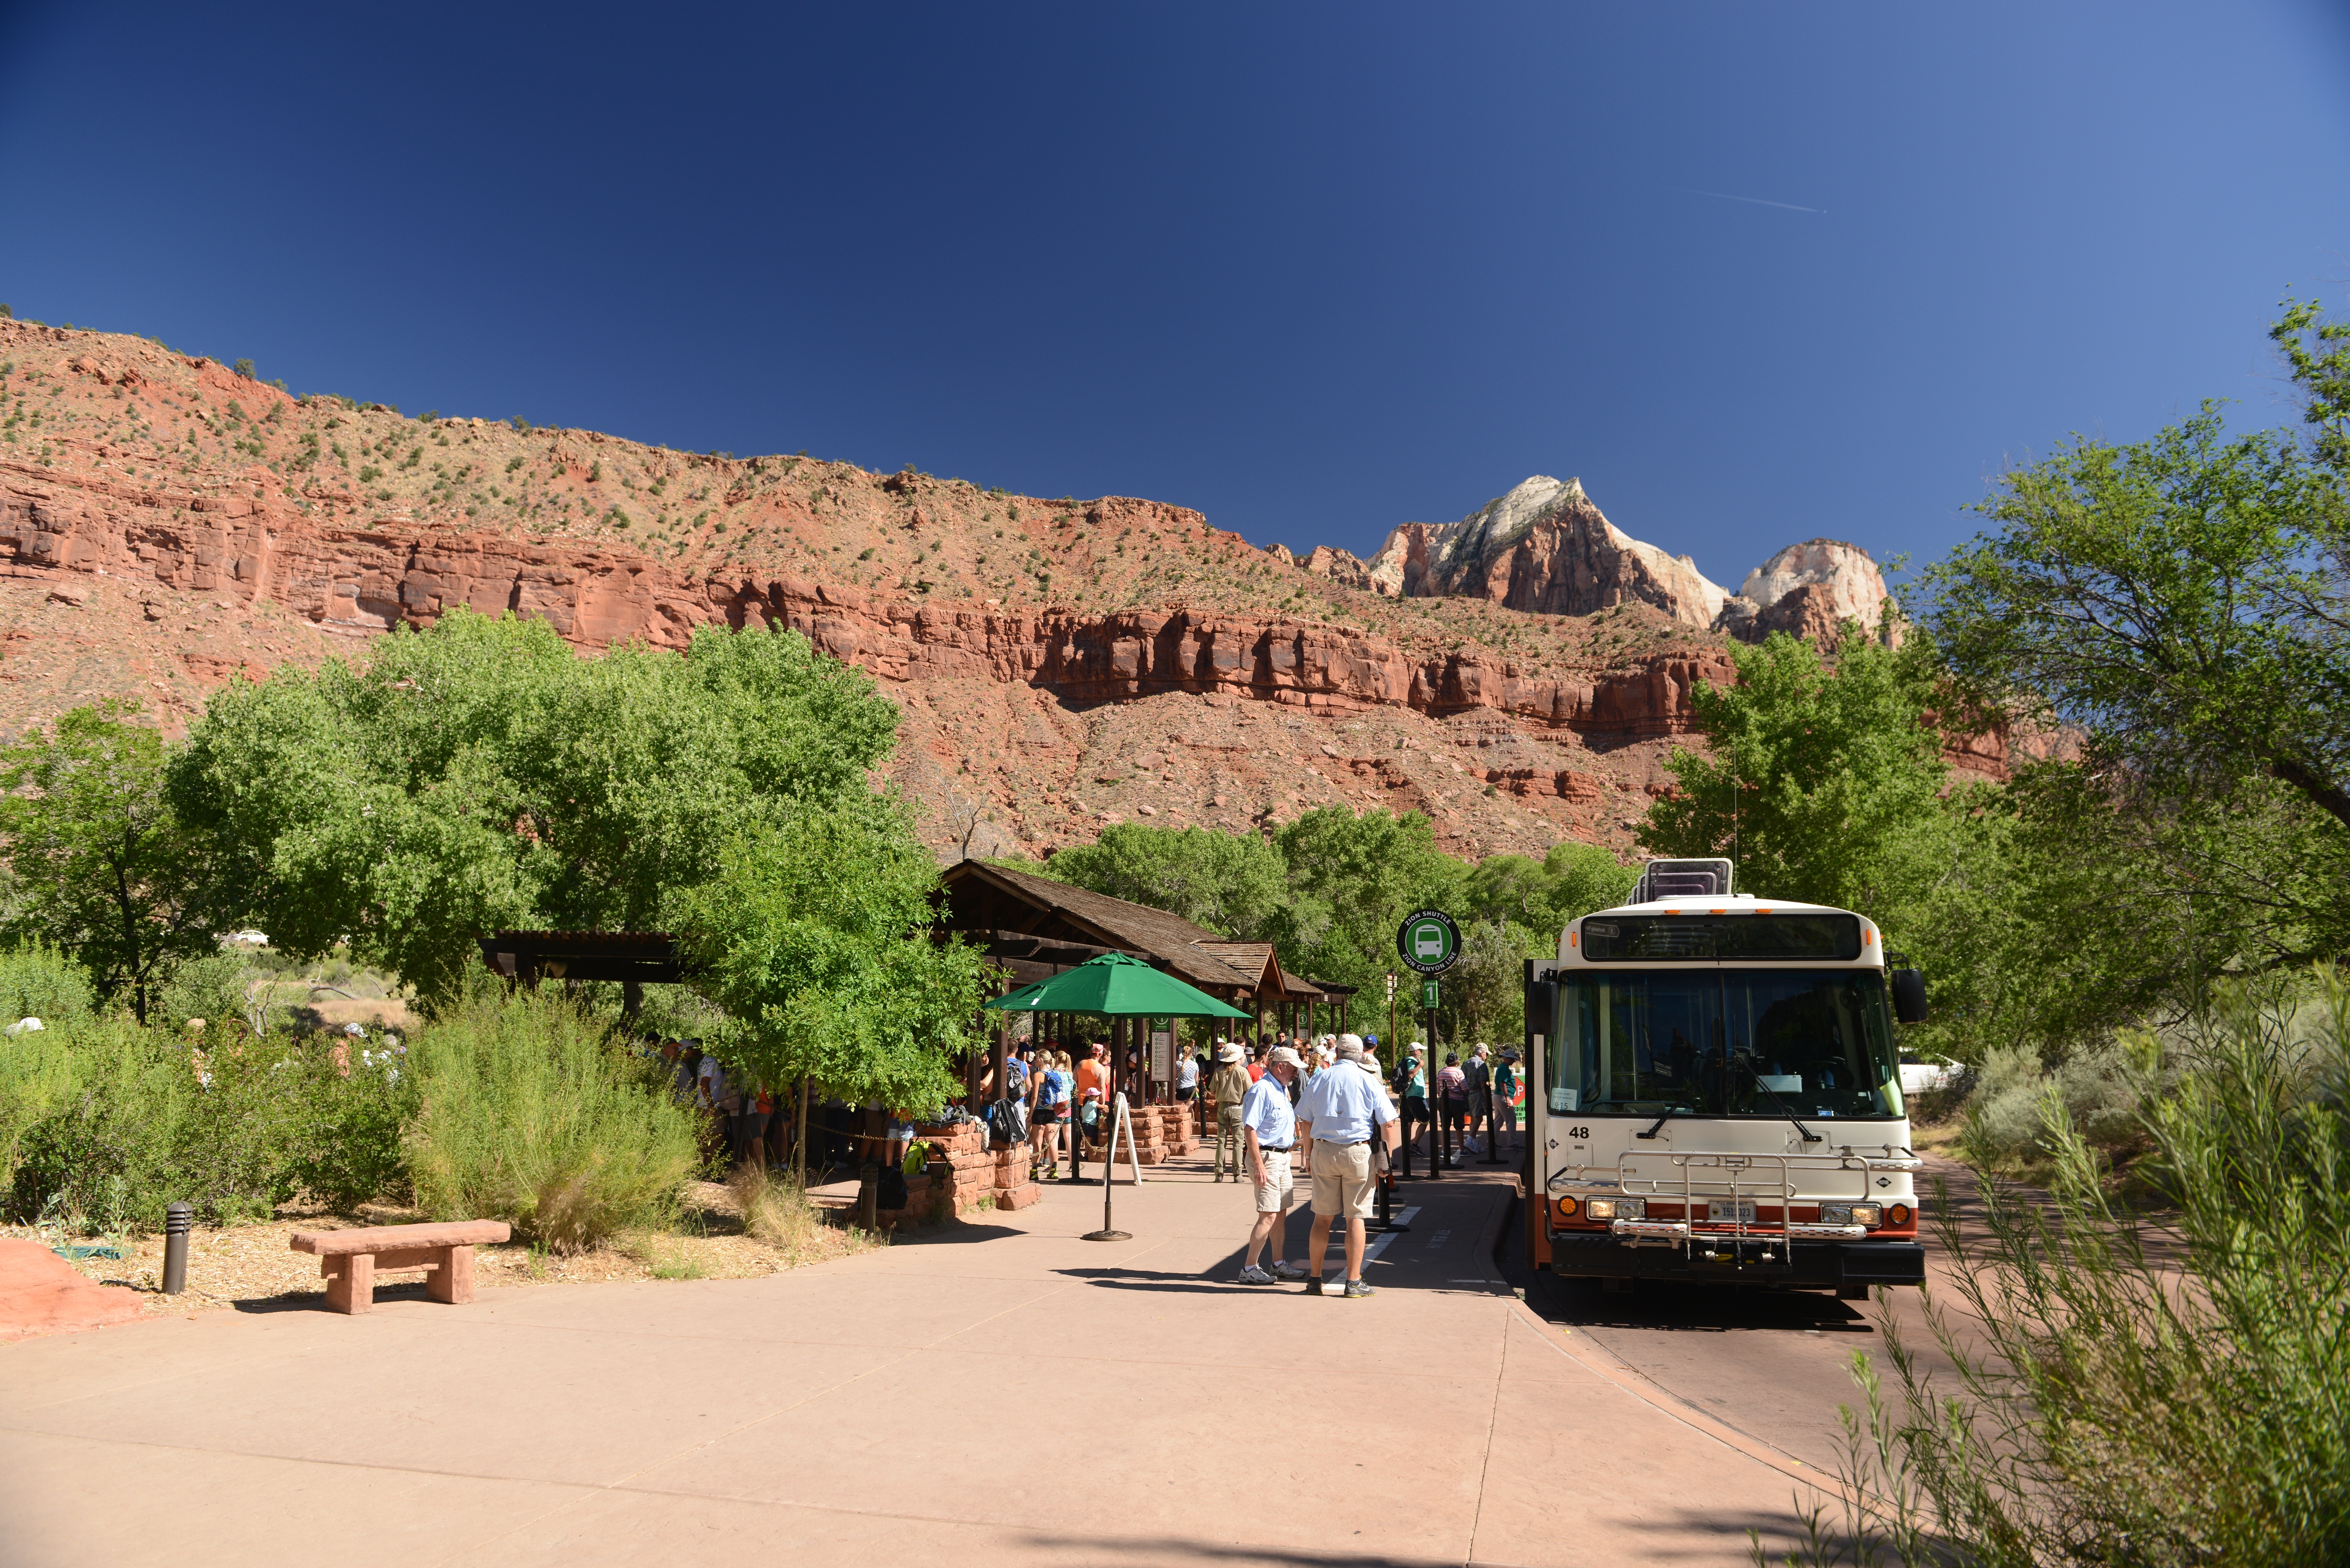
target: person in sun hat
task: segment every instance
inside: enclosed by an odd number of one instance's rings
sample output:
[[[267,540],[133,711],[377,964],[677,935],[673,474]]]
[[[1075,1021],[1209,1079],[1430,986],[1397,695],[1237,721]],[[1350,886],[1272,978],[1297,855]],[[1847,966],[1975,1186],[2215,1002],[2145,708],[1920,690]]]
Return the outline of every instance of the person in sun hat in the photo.
[[[1403,1138],[1415,1138],[1428,1129],[1430,1120],[1427,1096],[1426,1047],[1423,1042],[1414,1041],[1408,1045],[1396,1069],[1393,1089],[1399,1106]]]
[[[1229,1149],[1230,1168],[1233,1180],[1241,1179],[1243,1174],[1243,1157],[1244,1153],[1241,1117],[1242,1105],[1253,1083],[1242,1064],[1245,1052],[1240,1044],[1227,1041],[1218,1048],[1219,1066],[1209,1085],[1215,1115],[1216,1135],[1214,1180],[1224,1181]]]
[[[1372,1077],[1348,1068],[1359,1065],[1365,1051],[1360,1037],[1350,1033],[1338,1037],[1337,1069],[1319,1075],[1296,1110],[1298,1137],[1311,1140],[1314,1215],[1307,1267],[1307,1293],[1322,1294],[1322,1269],[1332,1220],[1345,1219],[1346,1298],[1359,1299],[1374,1293],[1361,1278],[1367,1220],[1371,1217],[1375,1183],[1372,1142],[1378,1138],[1391,1153],[1399,1140],[1396,1114]]]
[[[1296,1143],[1296,1121],[1288,1095],[1304,1064],[1293,1048],[1280,1046],[1271,1052],[1264,1076],[1249,1090],[1243,1106],[1242,1119],[1255,1199],[1255,1220],[1247,1243],[1239,1282],[1260,1286],[1305,1278],[1305,1272],[1281,1257],[1294,1190],[1292,1154]],[[1269,1270],[1257,1263],[1270,1241],[1275,1257]]]

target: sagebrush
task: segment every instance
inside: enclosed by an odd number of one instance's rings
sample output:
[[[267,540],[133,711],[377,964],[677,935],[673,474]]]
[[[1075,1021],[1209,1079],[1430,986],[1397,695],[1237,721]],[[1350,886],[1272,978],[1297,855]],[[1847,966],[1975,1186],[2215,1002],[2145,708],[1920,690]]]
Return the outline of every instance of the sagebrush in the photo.
[[[476,1002],[452,1012],[421,1032],[411,1051],[420,1104],[405,1141],[416,1201],[436,1218],[503,1218],[521,1234],[561,1251],[587,1249],[624,1231],[665,1223],[700,1163],[698,1117],[672,1099],[661,1064],[631,1053],[605,1024],[566,1000],[525,993],[507,1001]]]

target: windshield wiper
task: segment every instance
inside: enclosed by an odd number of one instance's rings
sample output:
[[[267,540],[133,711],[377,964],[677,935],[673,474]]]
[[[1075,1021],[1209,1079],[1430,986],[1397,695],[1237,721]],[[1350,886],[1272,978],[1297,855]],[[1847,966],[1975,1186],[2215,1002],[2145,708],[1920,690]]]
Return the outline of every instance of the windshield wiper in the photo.
[[[1646,1130],[1636,1134],[1636,1138],[1647,1140],[1655,1138],[1667,1120],[1677,1113],[1687,1114],[1682,1107],[1670,1106]]]
[[[1754,1066],[1750,1053],[1733,1053],[1734,1059],[1746,1069],[1759,1089],[1772,1099],[1783,1114],[1800,1133],[1806,1143],[1815,1143],[1825,1141],[1822,1137],[1812,1132],[1799,1118],[1779,1094],[1762,1080],[1762,1076]]]

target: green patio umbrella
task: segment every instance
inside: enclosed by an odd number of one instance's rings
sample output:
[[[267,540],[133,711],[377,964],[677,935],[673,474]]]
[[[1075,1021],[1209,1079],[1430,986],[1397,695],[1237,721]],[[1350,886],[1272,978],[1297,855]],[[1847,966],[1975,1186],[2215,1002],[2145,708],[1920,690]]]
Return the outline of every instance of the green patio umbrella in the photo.
[[[1113,952],[1097,957],[1048,979],[983,1003],[986,1009],[1011,1012],[1088,1013],[1118,1016],[1204,1016],[1246,1020],[1250,1015],[1139,961]],[[1105,1216],[1102,1229],[1084,1237],[1095,1241],[1130,1241],[1130,1234],[1113,1228],[1113,1171],[1118,1141],[1115,1124],[1104,1157]]]
[[[984,1009],[1011,1012],[1087,1013],[1118,1016],[1200,1016],[1247,1020],[1250,1014],[1223,1003],[1183,981],[1121,953],[1099,956],[1056,975],[985,1002]]]

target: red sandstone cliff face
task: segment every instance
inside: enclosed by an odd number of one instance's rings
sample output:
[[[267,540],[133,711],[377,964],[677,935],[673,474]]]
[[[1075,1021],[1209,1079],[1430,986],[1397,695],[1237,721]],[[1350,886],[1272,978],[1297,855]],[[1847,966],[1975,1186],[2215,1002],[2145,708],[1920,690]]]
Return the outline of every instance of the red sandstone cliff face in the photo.
[[[146,340],[0,320],[0,732],[101,696],[137,695],[175,733],[220,681],[318,661],[398,625],[427,626],[456,606],[536,616],[583,649],[634,639],[676,647],[703,623],[788,625],[884,681],[904,715],[893,773],[941,850],[1043,853],[1128,817],[1247,831],[1319,805],[1423,811],[1452,854],[1541,853],[1563,836],[1628,849],[1638,815],[1665,784],[1660,763],[1690,728],[1695,683],[1735,679],[1712,618],[1722,593],[1685,561],[1619,535],[1573,485],[1534,480],[1460,524],[1401,530],[1373,563],[1319,548],[1305,563],[1215,529],[1196,511],[1129,498],[1053,501],[912,472],[884,475],[820,460],[678,452],[598,433],[476,419],[407,419],[383,405],[283,392]],[[1812,595],[1785,610],[1809,629]]]
[[[82,576],[277,603],[326,631],[367,637],[400,623],[423,627],[459,605],[490,616],[511,611],[544,619],[567,640],[590,648],[637,639],[680,647],[698,624],[780,624],[803,632],[831,654],[896,683],[952,678],[1023,682],[1076,703],[1107,702],[1159,692],[1224,693],[1338,712],[1399,706],[1438,717],[1486,710],[1523,722],[1621,742],[1686,733],[1694,682],[1733,679],[1727,659],[1672,655],[1627,670],[1576,679],[1540,674],[1485,653],[1415,656],[1357,630],[1311,622],[1186,610],[1087,615],[1066,611],[1009,611],[920,604],[800,576],[715,576],[680,571],[628,550],[543,545],[501,534],[331,526],[247,499],[181,494],[101,483],[70,485],[22,466],[0,463],[0,573],[64,584]]]

